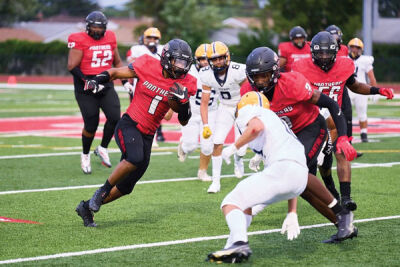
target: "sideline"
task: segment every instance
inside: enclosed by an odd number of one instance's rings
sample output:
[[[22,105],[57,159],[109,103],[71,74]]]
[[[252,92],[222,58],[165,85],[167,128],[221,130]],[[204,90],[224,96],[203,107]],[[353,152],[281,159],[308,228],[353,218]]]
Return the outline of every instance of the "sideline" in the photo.
[[[228,238],[228,235],[221,235],[217,236],[200,237],[180,240],[174,240],[161,242],[138,244],[125,246],[121,246],[108,248],[103,248],[92,250],[80,251],[41,256],[36,257],[22,258],[12,259],[0,261],[0,264],[5,264],[44,260],[78,256],[95,254],[111,252],[121,251],[142,248],[146,248],[166,246],[189,243],[199,242],[213,240],[224,239]],[[370,218],[355,220],[354,223],[362,223],[366,222],[388,220],[395,219],[399,219],[400,215],[391,216]],[[282,231],[279,229],[270,229],[272,230],[267,230],[251,232],[248,233],[249,236],[256,235],[268,234]],[[300,229],[306,229],[319,228],[333,225],[330,223],[324,223],[322,224],[318,224],[303,226],[300,227]]]

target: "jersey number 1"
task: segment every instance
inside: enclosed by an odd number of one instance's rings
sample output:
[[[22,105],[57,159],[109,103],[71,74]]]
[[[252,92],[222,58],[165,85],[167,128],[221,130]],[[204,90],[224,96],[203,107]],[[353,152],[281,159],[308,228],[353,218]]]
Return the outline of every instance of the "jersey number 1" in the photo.
[[[156,95],[152,100],[150,106],[148,110],[148,114],[149,112],[150,114],[154,115],[156,109],[160,101],[163,99],[162,96]]]
[[[93,68],[99,67],[110,66],[109,62],[112,58],[112,51],[110,50],[106,50],[102,51],[93,51],[91,66]]]

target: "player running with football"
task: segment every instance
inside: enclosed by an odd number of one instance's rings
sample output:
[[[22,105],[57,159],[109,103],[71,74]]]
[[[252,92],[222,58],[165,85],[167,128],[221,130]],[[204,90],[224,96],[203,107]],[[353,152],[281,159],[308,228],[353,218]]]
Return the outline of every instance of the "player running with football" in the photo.
[[[212,183],[208,189],[207,193],[216,193],[220,191],[220,181],[222,162],[221,154],[225,140],[234,123],[236,106],[240,99],[240,86],[246,80],[245,65],[234,62],[231,62],[229,48],[223,43],[219,41],[211,43],[210,48],[207,52],[207,56],[210,66],[201,69],[199,74],[203,87],[200,109],[203,126],[203,136],[205,139],[212,138],[214,145],[212,156]],[[216,90],[220,100],[217,112],[214,132],[210,129],[208,113],[212,89]],[[244,173],[243,157],[247,151],[245,146],[235,154],[234,171],[237,178],[243,177]],[[235,126],[235,138],[237,139],[240,134]]]
[[[261,154],[266,167],[260,172],[254,174],[240,182],[224,199],[221,204],[221,208],[224,214],[230,233],[224,249],[209,254],[207,260],[214,262],[238,263],[248,259],[252,253],[248,243],[247,230],[252,220],[251,211],[252,207],[259,204],[268,205],[284,200],[293,199],[305,192],[313,194],[336,214],[339,225],[337,233],[338,240],[345,239],[352,235],[355,229],[352,222],[352,213],[344,210],[336,200],[315,176],[309,175],[303,146],[287,125],[272,111],[268,109],[268,100],[264,95],[258,92],[249,92],[243,96],[238,105],[238,117],[236,122],[242,134],[236,142],[223,150],[222,154],[225,161],[230,162],[230,157],[241,147],[246,144],[251,148]],[[296,211],[296,205],[289,207],[289,212],[283,224],[281,233],[287,231],[289,241],[297,237],[300,232]]]
[[[279,67],[287,72],[291,72],[291,66],[293,62],[301,58],[306,58],[310,57],[310,45],[307,41],[307,34],[305,30],[300,26],[295,26],[290,30],[289,34],[290,42],[284,42],[280,43],[278,47],[279,63]]]
[[[96,225],[93,219],[93,212],[98,212],[101,206],[131,193],[135,185],[145,172],[149,164],[153,138],[157,128],[170,108],[168,98],[178,104],[178,118],[181,125],[186,125],[191,116],[189,97],[197,92],[196,79],[188,73],[192,63],[192,52],[190,47],[185,41],[178,39],[173,39],[164,46],[161,56],[161,62],[147,55],[141,57],[127,67],[113,68],[103,72],[86,82],[86,89],[96,92],[100,89],[100,85],[118,78],[137,78],[138,82],[133,99],[126,112],[118,123],[115,132],[115,138],[122,154],[120,162],[106,181],[94,194],[90,200],[80,202],[75,210],[82,219],[85,227],[95,227]]]
[[[89,14],[86,18],[86,32],[73,33],[68,38],[68,48],[70,48],[68,58],[68,70],[73,74],[75,93],[75,97],[79,106],[84,122],[84,126],[82,132],[82,141],[81,168],[85,174],[91,174],[90,149],[99,124],[100,109],[102,109],[107,119],[103,131],[103,135],[100,146],[97,147],[94,152],[102,161],[103,165],[110,168],[112,166],[108,154],[107,148],[113,136],[115,127],[120,118],[120,102],[112,81],[105,84],[103,90],[97,93],[90,91],[84,90],[85,80],[90,79],[96,75],[114,66],[119,68],[123,65],[119,54],[115,35],[112,31],[106,30],[108,21],[106,17],[102,12],[94,11]],[[122,84],[128,81],[123,79]]]
[[[211,138],[205,139],[202,135],[203,127],[201,119],[200,108],[202,92],[202,84],[199,76],[199,72],[202,67],[208,66],[207,54],[210,44],[202,44],[195,50],[195,64],[188,73],[197,78],[197,91],[195,95],[190,97],[190,101],[192,116],[187,125],[182,126],[182,135],[178,147],[178,157],[179,161],[184,162],[188,154],[195,150],[198,146],[198,141],[200,136],[200,143],[201,147],[199,167],[197,175],[198,178],[203,181],[211,181],[211,177],[207,174],[207,170],[211,157],[214,145]],[[213,132],[215,125],[215,121],[217,106],[217,96],[215,90],[211,88],[210,100],[208,106],[208,125]]]
[[[366,95],[373,94],[381,94],[389,99],[393,99],[393,93],[391,88],[377,88],[357,81],[354,74],[355,70],[354,64],[350,58],[346,57],[336,57],[337,51],[337,42],[329,32],[323,31],[314,36],[311,42],[311,59],[304,59],[297,61],[293,64],[293,70],[302,73],[310,82],[312,88],[320,91],[337,102],[340,108],[342,104],[343,87],[346,86],[353,92]],[[350,210],[355,210],[357,207],[356,203],[351,199],[351,172],[350,163],[342,153],[334,146],[334,150],[337,163],[337,169],[340,185],[341,199],[343,206]],[[328,154],[325,158],[323,166],[320,167],[320,172],[325,183],[330,180],[333,182],[331,172],[332,158],[332,154]],[[335,143],[340,142],[338,137]]]

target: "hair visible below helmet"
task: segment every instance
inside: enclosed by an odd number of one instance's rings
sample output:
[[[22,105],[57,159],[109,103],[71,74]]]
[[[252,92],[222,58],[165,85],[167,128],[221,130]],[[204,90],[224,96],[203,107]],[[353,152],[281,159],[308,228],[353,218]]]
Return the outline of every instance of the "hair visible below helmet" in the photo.
[[[225,70],[226,70],[230,63],[230,53],[228,48],[223,42],[217,41],[216,42],[212,42],[210,45],[210,49],[207,50],[207,58],[209,62],[210,67],[215,71],[213,72],[221,72]],[[212,59],[217,58],[219,57],[225,57],[225,65],[221,67],[216,66],[212,63]]]
[[[210,44],[204,43],[200,45],[199,45],[196,50],[195,53],[195,60],[196,66],[199,70],[201,68],[199,59],[207,59],[207,52],[210,47]]]
[[[324,30],[327,31],[332,35],[333,35],[336,40],[338,46],[339,48],[342,42],[342,38],[343,34],[341,30],[338,26],[334,25],[330,25]]]
[[[364,45],[361,39],[357,38],[354,38],[350,40],[348,44],[349,51],[349,55],[352,59],[356,59],[361,56],[362,52],[364,49]],[[352,45],[361,49],[356,53],[352,52],[351,49]]]
[[[104,35],[105,34],[108,21],[107,18],[102,12],[98,11],[93,11],[87,16],[85,20],[86,22],[86,33],[94,39],[97,40],[101,39]],[[100,33],[92,31],[90,28],[92,26],[98,26],[103,28],[104,30]]]
[[[275,87],[276,84],[280,75],[278,63],[278,56],[274,51],[267,47],[260,47],[253,50],[247,58],[246,63],[246,74],[249,81],[251,85],[261,92],[266,93]],[[267,85],[263,85],[261,86],[256,84],[254,79],[255,75],[262,73],[266,73],[271,71],[272,75]]]
[[[295,26],[290,30],[289,35],[290,39],[295,46],[299,48],[305,47],[304,46],[307,38],[307,34],[304,29],[300,26]],[[301,45],[299,45],[295,42],[294,41],[295,38],[304,38],[304,42],[301,43]]]
[[[314,36],[311,42],[311,53],[313,62],[323,70],[326,72],[331,69],[336,60],[336,55],[338,50],[338,46],[336,41],[334,37],[330,33],[326,31],[322,31]]]
[[[173,39],[168,42],[164,47],[162,51],[160,62],[163,69],[168,73],[171,78],[176,79],[184,78],[189,70],[193,61],[192,56],[192,51],[190,47],[185,40],[178,39]]]
[[[268,100],[265,95],[259,92],[251,91],[242,96],[237,106],[237,109],[238,111],[245,106],[250,105],[256,105],[265,108],[269,109],[270,108],[270,104]]]

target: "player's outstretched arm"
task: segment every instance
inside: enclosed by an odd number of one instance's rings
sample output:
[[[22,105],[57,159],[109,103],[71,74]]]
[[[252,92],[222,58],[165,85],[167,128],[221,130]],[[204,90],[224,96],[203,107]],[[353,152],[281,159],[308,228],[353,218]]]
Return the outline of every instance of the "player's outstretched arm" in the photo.
[[[347,85],[349,89],[355,93],[366,95],[374,95],[379,94],[386,97],[388,99],[392,99],[394,95],[393,94],[393,89],[391,88],[380,88],[368,85],[369,84],[361,83],[355,80],[353,76],[352,76],[347,80],[346,85]]]

